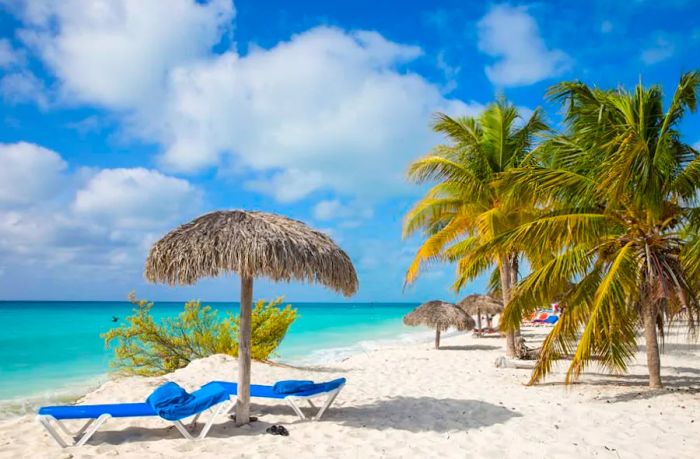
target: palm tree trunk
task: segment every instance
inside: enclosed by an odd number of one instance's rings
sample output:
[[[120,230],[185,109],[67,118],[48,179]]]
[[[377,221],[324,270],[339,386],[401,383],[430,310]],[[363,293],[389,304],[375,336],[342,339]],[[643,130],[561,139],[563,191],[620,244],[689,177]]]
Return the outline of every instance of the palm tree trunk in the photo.
[[[435,349],[439,349],[440,343],[440,335],[441,333],[439,329],[436,329],[435,344]]]
[[[517,286],[518,280],[519,262],[517,254],[511,254],[511,270],[510,274],[511,278],[510,287],[511,291],[509,297],[512,297],[512,290]],[[521,335],[520,326],[519,322],[518,325],[514,332],[515,342],[517,343],[518,339]]]
[[[499,261],[499,271],[501,283],[502,300],[505,308],[510,300],[511,280],[511,270],[512,266],[507,257],[502,257]],[[507,331],[506,336],[506,354],[508,358],[516,358],[516,339],[514,331]]]
[[[251,347],[251,336],[253,281],[252,277],[245,276],[241,276],[241,290],[240,313],[239,337],[238,360],[238,387],[235,414],[235,422],[238,427],[249,423],[250,395]]]
[[[660,359],[657,335],[657,316],[658,312],[656,304],[648,300],[642,307],[646,353],[649,378],[649,388],[663,388],[660,373]]]

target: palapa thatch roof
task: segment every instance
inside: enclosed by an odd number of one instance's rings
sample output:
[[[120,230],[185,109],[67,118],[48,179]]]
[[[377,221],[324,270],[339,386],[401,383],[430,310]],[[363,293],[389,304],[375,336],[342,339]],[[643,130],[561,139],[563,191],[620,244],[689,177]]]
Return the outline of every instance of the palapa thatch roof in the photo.
[[[444,331],[450,328],[455,328],[460,331],[471,329],[475,327],[475,322],[471,317],[454,304],[436,300],[422,304],[403,318],[403,323],[410,326],[425,325],[439,331]]]
[[[302,222],[278,215],[255,211],[232,210],[211,212],[180,226],[167,234],[152,246],[145,265],[145,276],[148,281],[175,284],[194,284],[198,279],[232,273],[252,277],[266,277],[276,281],[287,281],[296,280],[320,283],[347,296],[351,295],[358,289],[358,279],[352,263],[347,254],[335,244],[329,236],[313,229]]]
[[[462,310],[468,314],[473,315],[480,313],[485,314],[500,314],[503,310],[503,306],[501,300],[498,299],[489,295],[472,294],[466,297],[457,304]]]

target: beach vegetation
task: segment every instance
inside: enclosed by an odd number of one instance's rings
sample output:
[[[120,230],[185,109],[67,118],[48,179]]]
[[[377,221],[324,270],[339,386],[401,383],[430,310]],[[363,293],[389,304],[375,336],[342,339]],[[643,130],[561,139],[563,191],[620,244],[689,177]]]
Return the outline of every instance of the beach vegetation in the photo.
[[[666,106],[661,86],[637,84],[631,92],[625,88],[601,89],[577,81],[560,83],[549,89],[547,98],[563,107],[562,131],[548,133],[537,112],[519,128],[515,128],[516,109],[499,99],[476,118],[451,118],[440,113],[434,129],[451,140],[411,165],[408,177],[417,182],[437,182],[405,217],[404,236],[421,230],[426,237],[406,275],[406,282],[413,282],[422,263],[433,261],[457,261],[458,269],[455,289],[497,264],[488,286],[502,292],[505,307],[500,323],[508,335],[508,354],[513,356],[511,338],[517,334],[523,319],[542,305],[558,300],[562,314],[540,348],[530,384],[540,382],[561,358],[570,361],[565,382],[571,383],[593,363],[613,373],[623,373],[639,348],[638,335],[643,333],[650,388],[662,387],[660,372],[660,352],[669,323],[682,323],[693,338],[700,316],[700,152],[684,141],[680,129],[686,113],[696,111],[700,72],[684,73]],[[530,272],[517,283],[518,260],[526,260]],[[547,136],[534,146],[531,139],[544,132]]]
[[[442,113],[437,114],[433,127],[434,131],[445,136],[448,142],[436,146],[425,156],[412,163],[408,171],[408,178],[417,184],[428,183],[434,184],[405,216],[403,232],[404,238],[421,232],[424,239],[405,275],[406,284],[414,282],[419,275],[421,266],[434,261],[457,262],[457,278],[453,288],[458,291],[470,281],[485,272],[493,271],[491,285],[494,292],[500,293],[505,304],[509,301],[512,288],[517,282],[522,252],[512,247],[491,251],[479,257],[472,256],[474,247],[482,245],[523,222],[531,220],[534,209],[527,203],[504,199],[505,189],[502,184],[502,175],[510,169],[524,166],[530,156],[535,138],[549,130],[538,108],[526,120],[515,106],[501,97],[476,117],[452,117]],[[516,337],[518,330],[514,328],[507,332],[507,351],[509,356],[516,356]]]
[[[218,311],[208,306],[202,306],[201,301],[190,301],[185,304],[184,309],[178,316],[156,320],[152,313],[154,303],[138,299],[132,293],[128,299],[134,305],[133,314],[125,319],[125,323],[101,335],[107,346],[114,347],[114,358],[110,365],[118,372],[146,376],[161,375],[186,366],[193,360],[216,354],[226,354],[236,357],[238,353],[238,343],[240,316],[228,312],[225,317],[220,317]],[[281,309],[282,297],[269,302],[261,301],[256,302],[252,311],[251,357],[256,360],[267,360],[276,350],[297,316],[296,310],[289,305]]]
[[[517,203],[529,196],[544,210],[532,219],[502,233],[473,250],[473,257],[483,257],[509,249],[533,247],[531,272],[519,283],[504,310],[502,326],[505,330],[517,330],[523,317],[558,297],[563,313],[543,344],[531,383],[541,382],[557,359],[570,359],[565,382],[572,383],[593,362],[612,372],[624,372],[637,349],[638,330],[643,332],[650,387],[662,387],[659,351],[664,339],[664,325],[681,317],[692,336],[700,316],[699,296],[700,262],[700,154],[682,139],[679,129],[685,114],[696,109],[700,71],[683,74],[669,104],[664,108],[662,89],[658,86],[645,87],[641,82],[631,91],[621,88],[609,90],[592,87],[580,82],[563,82],[549,89],[548,98],[563,105],[565,130],[553,136],[534,152],[531,165],[511,170],[502,182]]]

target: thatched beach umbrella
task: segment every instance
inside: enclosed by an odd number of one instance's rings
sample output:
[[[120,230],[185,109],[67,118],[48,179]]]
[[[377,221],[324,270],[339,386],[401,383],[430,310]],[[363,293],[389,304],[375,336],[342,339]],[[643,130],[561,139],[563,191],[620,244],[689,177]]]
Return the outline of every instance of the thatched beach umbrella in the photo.
[[[455,328],[460,331],[472,329],[475,325],[474,320],[467,314],[454,304],[436,300],[422,304],[403,318],[403,323],[410,326],[425,325],[436,330],[435,345],[435,349],[439,348],[441,332],[451,328]]]
[[[352,295],[358,288],[357,276],[350,258],[326,235],[309,227],[304,223],[278,215],[254,211],[233,210],[213,212],[199,217],[173,230],[152,246],[145,265],[145,276],[148,281],[166,283],[170,285],[190,285],[205,277],[212,277],[234,273],[241,277],[239,347],[238,356],[239,378],[236,414],[236,421],[239,426],[249,422],[251,318],[253,279],[257,277],[266,277],[275,281],[289,281],[296,280],[320,283],[347,296]]]
[[[472,315],[477,315],[477,325],[480,335],[482,330],[481,323],[481,314],[483,313],[491,315],[498,314],[504,310],[502,302],[498,299],[489,295],[472,294],[466,297],[457,304],[465,313]]]

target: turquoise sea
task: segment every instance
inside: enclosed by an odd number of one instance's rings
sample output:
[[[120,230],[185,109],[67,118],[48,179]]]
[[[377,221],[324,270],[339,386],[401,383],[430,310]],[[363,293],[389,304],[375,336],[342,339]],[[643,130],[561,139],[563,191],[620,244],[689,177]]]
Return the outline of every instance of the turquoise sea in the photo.
[[[120,322],[131,313],[132,305],[127,302],[0,302],[0,418],[32,410],[38,404],[73,398],[107,379],[112,351],[105,348],[100,334],[119,324],[112,321],[113,315]],[[279,350],[275,360],[289,363],[306,364],[321,363],[338,359],[383,343],[424,339],[433,335],[423,330],[402,325],[402,317],[417,305],[410,303],[292,303],[298,310],[298,318],[292,325]],[[152,311],[157,318],[177,315],[184,308],[181,302],[157,302]],[[222,317],[225,311],[237,312],[238,305],[234,303],[206,303],[219,310]]]

